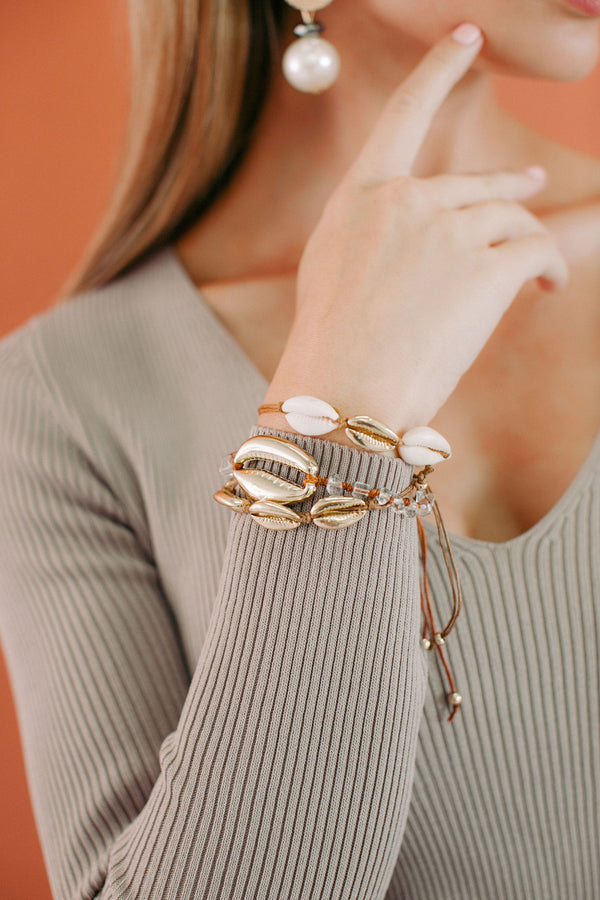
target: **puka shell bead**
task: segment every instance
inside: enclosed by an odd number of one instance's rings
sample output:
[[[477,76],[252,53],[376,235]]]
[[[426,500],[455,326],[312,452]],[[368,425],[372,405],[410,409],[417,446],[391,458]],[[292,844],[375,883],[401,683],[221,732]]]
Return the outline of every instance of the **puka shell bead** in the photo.
[[[302,395],[286,399],[283,403],[281,408],[289,425],[298,433],[308,436],[316,436],[327,433],[339,427],[340,419],[338,411],[328,403],[318,398],[307,395]]]
[[[339,54],[332,44],[321,37],[305,36],[295,41],[288,47],[283,56],[282,63],[283,72],[287,81],[296,89],[302,92],[318,94],[327,89],[337,80],[341,65]]]
[[[451,457],[451,448],[446,439],[437,431],[427,426],[417,426],[403,434],[397,451],[402,460],[409,465],[420,467],[429,465],[433,466]]]

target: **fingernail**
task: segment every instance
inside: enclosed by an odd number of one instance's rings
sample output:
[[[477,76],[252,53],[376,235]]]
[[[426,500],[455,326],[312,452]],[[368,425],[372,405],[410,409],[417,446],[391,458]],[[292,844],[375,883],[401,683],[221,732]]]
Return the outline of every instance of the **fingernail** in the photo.
[[[452,32],[452,36],[456,42],[465,45],[471,45],[478,41],[482,36],[481,31],[476,25],[469,23],[464,23],[460,25]]]
[[[542,166],[536,165],[525,167],[524,172],[531,177],[539,181],[545,181],[547,178],[547,172]]]

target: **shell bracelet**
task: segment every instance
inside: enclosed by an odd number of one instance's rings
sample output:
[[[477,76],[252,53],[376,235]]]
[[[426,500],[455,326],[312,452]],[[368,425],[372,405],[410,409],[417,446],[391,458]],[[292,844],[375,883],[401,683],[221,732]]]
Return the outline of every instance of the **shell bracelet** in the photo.
[[[337,409],[325,401],[309,395],[299,395],[276,404],[263,404],[258,408],[258,412],[282,412],[291,428],[295,431],[306,436],[319,436],[343,427],[347,436],[361,449],[377,452],[394,451],[406,464],[414,466],[432,466],[451,457],[451,449],[449,444],[439,432],[427,426],[416,426],[400,436],[388,427],[370,416],[361,415],[344,418]]]
[[[450,621],[442,631],[435,630],[429,592],[426,562],[427,545],[424,531],[420,522],[418,523],[423,573],[423,578],[420,585],[422,606],[425,623],[422,644],[426,650],[436,648],[451,686],[448,698],[452,711],[451,722],[462,701],[462,697],[456,690],[451,672],[441,650],[462,606],[462,592],[457,569],[448,537],[439,508],[425,481],[425,476],[434,465],[451,457],[451,446],[440,433],[427,426],[416,426],[400,436],[387,426],[370,416],[360,415],[344,418],[336,407],[321,399],[310,395],[299,395],[274,404],[262,404],[257,412],[282,412],[291,428],[305,436],[319,436],[343,427],[347,436],[361,449],[377,452],[394,451],[407,465],[427,467],[416,477],[423,482],[413,501],[406,506],[405,514],[411,515],[428,508],[434,514],[444,561],[448,572],[452,596],[453,610]],[[417,502],[420,497],[427,497],[425,504]]]
[[[347,483],[337,472],[327,477],[320,476],[315,459],[292,441],[267,435],[247,439],[236,452],[225,457],[219,471],[229,479],[214,496],[217,501],[237,512],[247,512],[263,527],[275,530],[288,530],[312,521],[321,528],[336,529],[346,527],[361,519],[370,510],[382,510],[390,508],[399,515],[410,518],[427,516],[434,511],[433,502],[435,498],[428,485],[421,482],[421,474],[413,476],[410,485],[401,492],[374,488],[365,482]],[[264,469],[244,468],[244,463],[252,459],[268,459],[296,468],[304,473],[303,483],[290,482]],[[312,496],[317,485],[325,485],[327,496],[317,501],[308,513],[301,514],[288,508],[287,504],[299,502]],[[237,485],[248,495],[240,497],[233,492]]]
[[[359,481],[353,485],[345,481],[336,473],[327,477],[320,475],[318,463],[308,452],[290,440],[271,435],[257,435],[245,441],[236,452],[225,457],[219,471],[229,479],[213,496],[217,502],[233,511],[247,514],[262,527],[273,530],[290,530],[310,521],[322,529],[337,530],[355,524],[369,511],[389,509],[403,517],[418,519],[423,577],[420,587],[424,626],[421,643],[424,650],[435,650],[439,656],[451,687],[447,695],[452,720],[462,701],[443,653],[446,638],[454,626],[462,605],[460,582],[449,542],[435,498],[427,482],[427,476],[433,469],[429,464],[420,472],[414,474],[409,485],[401,492],[375,488]],[[436,522],[444,559],[449,574],[452,596],[452,614],[446,626],[438,631],[434,625],[426,567],[426,541],[420,518],[433,513]],[[254,458],[279,463],[298,470],[305,475],[302,483],[290,481],[268,470],[244,466]],[[317,485],[325,485],[328,496],[315,501],[309,512],[300,513],[290,508],[291,504],[301,502],[313,496]],[[246,496],[234,493],[238,487]],[[343,496],[346,490],[352,496]]]

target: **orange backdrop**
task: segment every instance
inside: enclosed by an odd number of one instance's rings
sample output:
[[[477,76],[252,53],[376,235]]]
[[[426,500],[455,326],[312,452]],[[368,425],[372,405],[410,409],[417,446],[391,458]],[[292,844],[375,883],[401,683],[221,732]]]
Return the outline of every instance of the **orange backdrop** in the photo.
[[[72,0],[44,4],[36,0],[22,0],[0,6],[0,83],[3,87],[1,156],[2,190],[0,301],[0,335],[7,332],[50,304],[80,255],[108,199],[115,174],[118,150],[123,133],[127,106],[128,61],[124,0],[96,0],[95,4]],[[3,811],[0,820],[0,897],[4,900],[49,900],[50,894],[28,799],[15,716],[5,671],[0,668],[0,697],[3,732],[0,783]],[[549,136],[600,157],[600,67],[590,78],[576,84],[558,85],[500,79],[497,87],[503,103],[520,117]]]

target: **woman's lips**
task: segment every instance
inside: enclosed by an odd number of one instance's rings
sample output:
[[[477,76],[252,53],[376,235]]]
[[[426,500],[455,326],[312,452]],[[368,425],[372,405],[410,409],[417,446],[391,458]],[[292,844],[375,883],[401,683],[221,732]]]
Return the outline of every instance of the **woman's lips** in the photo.
[[[584,13],[591,16],[600,16],[600,0],[566,0],[570,5]]]

